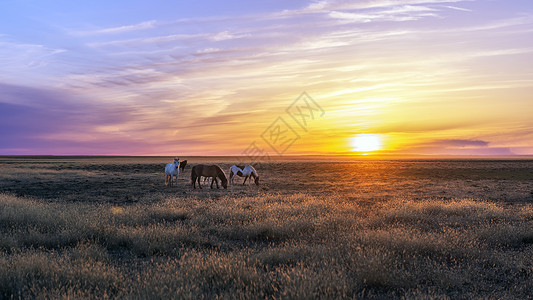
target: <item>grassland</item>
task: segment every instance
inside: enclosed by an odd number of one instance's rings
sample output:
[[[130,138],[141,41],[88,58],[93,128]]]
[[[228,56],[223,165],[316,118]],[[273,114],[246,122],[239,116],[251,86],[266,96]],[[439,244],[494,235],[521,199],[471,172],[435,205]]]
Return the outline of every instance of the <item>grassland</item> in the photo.
[[[163,167],[168,158],[50,158],[6,157],[0,160],[0,298],[126,298],[130,299],[273,298],[296,299],[391,298],[530,298],[533,292],[533,161],[413,161],[358,161],[344,162],[276,161],[262,164],[258,169],[263,184],[259,186],[230,186],[228,190],[192,190],[189,184],[189,167],[176,187],[164,187]],[[213,161],[228,169],[232,159],[188,158],[189,163]]]

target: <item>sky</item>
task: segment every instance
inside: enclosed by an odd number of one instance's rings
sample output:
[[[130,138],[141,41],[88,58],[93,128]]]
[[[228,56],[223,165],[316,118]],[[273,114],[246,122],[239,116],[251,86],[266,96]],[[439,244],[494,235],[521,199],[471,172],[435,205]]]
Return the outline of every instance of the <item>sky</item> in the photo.
[[[309,154],[533,155],[533,2],[529,0],[437,0],[203,1],[137,1],[70,1],[2,0],[0,4],[0,155],[243,155],[251,157],[274,155]],[[369,149],[353,143],[360,134],[379,139],[379,150],[362,153],[356,149]]]

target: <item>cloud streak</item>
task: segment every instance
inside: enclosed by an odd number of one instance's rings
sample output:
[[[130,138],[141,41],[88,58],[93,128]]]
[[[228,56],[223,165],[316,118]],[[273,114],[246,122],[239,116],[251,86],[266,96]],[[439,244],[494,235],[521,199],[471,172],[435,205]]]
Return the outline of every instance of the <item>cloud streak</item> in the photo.
[[[509,147],[491,147],[489,142],[480,140],[465,140],[443,139],[441,140],[436,140],[419,144],[412,145],[408,148],[398,151],[407,154],[414,154],[439,155],[473,155],[496,156],[503,156],[516,155]]]

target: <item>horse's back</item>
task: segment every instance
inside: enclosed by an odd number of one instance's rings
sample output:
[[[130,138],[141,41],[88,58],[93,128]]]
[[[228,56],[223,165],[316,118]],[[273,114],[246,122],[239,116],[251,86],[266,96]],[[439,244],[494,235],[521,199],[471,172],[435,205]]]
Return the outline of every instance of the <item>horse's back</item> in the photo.
[[[245,175],[246,176],[252,174],[257,175],[257,172],[253,166],[252,166],[249,165],[244,168],[243,167],[243,172]]]
[[[199,164],[201,165],[196,165],[192,168],[192,172],[194,172],[197,176],[212,177],[216,177],[218,173],[219,172],[217,171],[222,169],[217,165],[209,165]]]
[[[245,167],[241,166],[240,166],[235,165],[231,166],[230,170],[234,172],[234,173],[238,171],[243,171],[241,170]]]

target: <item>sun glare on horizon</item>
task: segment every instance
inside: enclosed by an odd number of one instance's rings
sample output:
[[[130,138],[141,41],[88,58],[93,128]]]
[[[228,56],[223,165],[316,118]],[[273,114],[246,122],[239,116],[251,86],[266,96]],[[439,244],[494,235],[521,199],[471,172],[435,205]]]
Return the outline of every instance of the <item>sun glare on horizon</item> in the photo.
[[[372,134],[358,134],[351,138],[352,151],[365,153],[377,151],[382,150],[382,139],[380,135]]]

